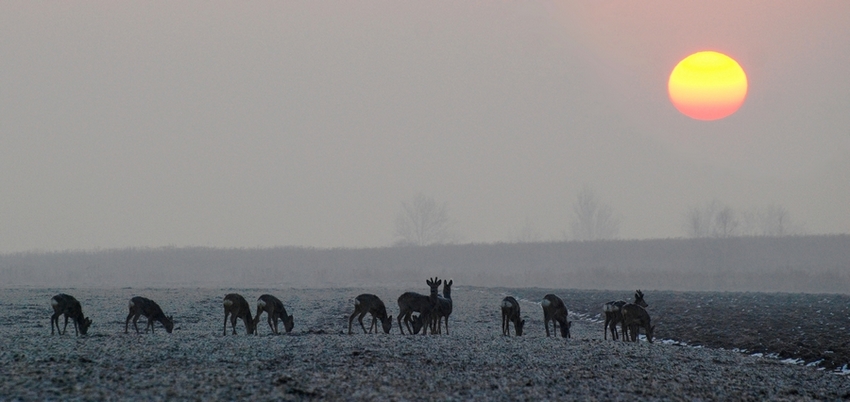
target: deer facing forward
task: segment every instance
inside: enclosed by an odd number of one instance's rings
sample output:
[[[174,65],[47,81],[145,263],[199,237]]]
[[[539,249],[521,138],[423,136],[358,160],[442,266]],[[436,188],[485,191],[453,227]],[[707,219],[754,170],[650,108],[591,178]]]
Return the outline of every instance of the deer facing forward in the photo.
[[[409,333],[414,334],[410,326],[411,321],[411,315],[415,312],[420,313],[420,319],[425,320],[425,324],[422,333],[427,334],[427,328],[436,318],[436,314],[435,310],[438,302],[438,290],[443,281],[436,278],[426,280],[426,284],[430,287],[430,295],[428,296],[413,292],[406,292],[399,297],[397,301],[399,308],[398,323],[401,333],[404,334],[404,327],[408,329]],[[404,319],[404,326],[401,324]]]

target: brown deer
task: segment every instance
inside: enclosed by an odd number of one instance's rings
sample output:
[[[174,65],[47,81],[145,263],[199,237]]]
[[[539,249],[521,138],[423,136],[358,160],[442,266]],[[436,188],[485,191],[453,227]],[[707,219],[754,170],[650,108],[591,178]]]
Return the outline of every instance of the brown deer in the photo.
[[[154,323],[158,321],[163,325],[167,333],[172,333],[174,324],[172,316],[166,316],[158,304],[152,300],[142,297],[137,296],[130,299],[128,305],[129,313],[125,321],[125,334],[128,333],[128,324],[132,318],[137,334],[140,332],[137,326],[137,322],[142,315],[147,318],[146,333],[149,327],[152,334],[154,331]]]
[[[373,294],[361,294],[355,298],[354,304],[355,308],[354,312],[350,315],[349,322],[348,333],[352,335],[352,324],[355,317],[359,315],[358,320],[365,333],[367,333],[366,329],[363,323],[363,319],[366,314],[371,314],[372,320],[368,333],[372,333],[373,327],[376,334],[378,333],[377,322],[380,319],[383,330],[386,334],[390,333],[392,322],[392,316],[388,316],[385,305],[379,297]]]
[[[431,290],[429,296],[422,295],[414,292],[406,292],[399,297],[397,302],[399,307],[398,324],[401,332],[403,335],[405,326],[411,334],[413,333],[410,325],[412,313],[416,312],[420,313],[420,318],[430,320],[426,323],[430,324],[435,319],[435,315],[431,312],[436,308],[438,297],[438,291],[442,281],[435,277],[426,281]],[[427,324],[425,330],[423,330],[423,335],[427,333]],[[402,320],[404,320],[404,326],[402,326]]]
[[[622,300],[607,302],[603,307],[603,311],[605,316],[604,331],[603,329],[604,339],[607,339],[607,332],[610,330],[613,340],[618,340],[618,335],[616,325],[622,321],[621,308],[627,303]],[[641,290],[636,290],[634,297],[635,299],[634,304],[644,307],[648,307],[648,304],[644,300],[644,296]]]
[[[508,296],[503,299],[501,304],[502,318],[502,334],[509,337],[509,330],[511,321],[514,325],[516,336],[521,336],[523,332],[523,328],[526,320],[521,320],[520,315],[520,307],[516,299],[512,296]]]
[[[553,294],[546,294],[541,303],[544,314],[544,323],[546,330],[546,337],[550,336],[548,325],[549,321],[553,321],[553,332],[556,326],[560,326],[561,334],[563,338],[570,338],[570,332],[571,322],[567,320],[568,311],[562,300],[557,296]]]
[[[447,336],[449,334],[448,325],[448,319],[452,312],[451,287],[453,283],[453,279],[443,283],[443,295],[438,297],[438,303],[436,311],[436,322],[437,326],[436,329],[438,334],[441,334],[442,319],[445,319],[446,332]]]
[[[623,306],[621,310],[622,316],[622,335],[624,341],[628,341],[627,334],[627,328],[631,335],[631,342],[637,342],[639,330],[642,326],[645,329],[646,337],[649,343],[653,343],[654,326],[651,325],[650,316],[643,307],[631,303]]]
[[[257,312],[253,322],[254,330],[258,335],[258,325],[262,312],[267,312],[267,321],[271,329],[274,334],[279,334],[278,325],[278,319],[283,323],[286,333],[290,333],[294,326],[294,317],[288,314],[282,302],[274,296],[267,294],[262,294],[257,301]]]
[[[72,296],[65,294],[59,294],[51,297],[51,303],[54,313],[51,317],[51,335],[54,335],[54,323],[57,332],[61,335],[67,333],[68,318],[72,319],[76,335],[86,335],[88,329],[92,323],[92,319],[84,317],[80,303]],[[65,315],[64,331],[59,331],[59,322],[58,320],[60,315]]]
[[[250,306],[246,300],[241,295],[234,293],[226,295],[223,302],[224,310],[225,314],[224,319],[224,325],[223,336],[226,336],[226,327],[228,316],[230,314],[233,335],[236,335],[235,325],[236,325],[237,318],[241,318],[246,327],[247,334],[250,335],[255,333],[254,321],[251,316]]]

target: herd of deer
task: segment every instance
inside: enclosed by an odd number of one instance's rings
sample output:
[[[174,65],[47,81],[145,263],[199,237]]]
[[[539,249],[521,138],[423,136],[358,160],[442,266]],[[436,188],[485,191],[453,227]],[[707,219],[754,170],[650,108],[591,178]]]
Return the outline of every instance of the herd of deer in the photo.
[[[436,278],[426,280],[431,294],[425,295],[414,292],[406,292],[398,298],[399,313],[398,326],[403,335],[405,327],[410,334],[427,333],[429,329],[432,334],[441,334],[443,321],[448,335],[448,319],[452,312],[451,288],[453,280],[445,281]],[[281,301],[273,295],[264,294],[258,297],[256,315],[252,317],[250,305],[244,297],[235,293],[225,295],[223,303],[225,313],[223,335],[226,335],[228,316],[235,336],[237,319],[242,320],[249,335],[258,333],[257,328],[261,315],[265,311],[270,329],[275,334],[279,334],[278,320],[283,322],[286,333],[291,332],[294,326],[293,316],[288,314]],[[648,306],[641,291],[636,290],[633,304],[621,300],[608,302],[602,307],[605,318],[603,332],[606,340],[609,329],[613,340],[618,340],[617,324],[621,324],[622,341],[637,341],[640,328],[644,329],[647,339],[651,344],[655,327],[651,325],[649,315],[644,308]],[[76,334],[85,336],[93,321],[83,315],[81,304],[71,295],[59,294],[50,299],[54,312],[51,318],[51,335],[54,334],[54,325],[60,335],[66,333],[69,319],[73,322]],[[378,332],[377,324],[380,320],[383,331],[388,334],[392,326],[392,316],[388,316],[386,307],[381,299],[373,294],[361,294],[354,299],[354,311],[349,318],[348,333],[352,334],[352,322],[357,317],[363,331],[367,332],[362,320],[368,313],[373,317],[368,333]],[[153,332],[154,322],[160,322],[168,333],[172,332],[174,325],[173,316],[167,316],[155,301],[137,296],[130,299],[128,304],[129,312],[125,322],[125,334],[132,319],[135,330],[139,333],[137,322],[142,315],[147,318],[146,330]],[[562,338],[570,338],[571,321],[567,320],[567,309],[562,299],[553,294],[546,294],[540,304],[543,309],[546,336],[550,337],[549,322],[553,322],[553,330],[559,327]],[[516,336],[522,336],[525,320],[521,319],[519,302],[513,297],[508,295],[501,302],[502,322],[502,335],[509,336],[510,323],[513,323]],[[65,315],[64,330],[59,329],[59,315]],[[438,295],[439,285],[443,285],[443,295]]]

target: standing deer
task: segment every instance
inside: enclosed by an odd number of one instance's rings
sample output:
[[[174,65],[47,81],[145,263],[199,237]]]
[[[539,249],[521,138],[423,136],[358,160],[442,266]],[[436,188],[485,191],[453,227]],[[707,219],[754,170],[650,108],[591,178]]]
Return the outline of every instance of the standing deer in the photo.
[[[224,319],[224,325],[223,336],[226,336],[226,327],[228,316],[230,314],[233,335],[236,335],[235,325],[236,325],[237,318],[241,318],[246,327],[247,334],[250,335],[255,333],[255,329],[254,322],[252,318],[249,304],[241,295],[234,293],[226,295],[223,302],[224,310],[225,314]]]
[[[376,334],[378,333],[377,322],[379,319],[385,333],[389,334],[391,329],[392,321],[392,316],[388,316],[385,305],[381,299],[377,296],[372,294],[361,294],[355,298],[355,309],[349,319],[349,328],[348,333],[352,335],[352,323],[355,317],[359,314],[358,320],[365,333],[367,333],[365,326],[363,324],[363,319],[366,314],[371,314],[372,320],[368,333],[372,333],[373,327]]]
[[[622,314],[622,335],[624,341],[628,341],[627,336],[627,328],[631,335],[631,342],[637,342],[639,330],[642,326],[645,330],[647,339],[649,343],[653,343],[654,326],[651,325],[650,316],[643,307],[631,303],[623,306],[621,310]]]
[[[84,317],[80,303],[72,296],[65,294],[59,294],[51,297],[51,303],[54,313],[51,317],[51,335],[54,335],[54,323],[57,332],[61,335],[67,333],[68,318],[72,319],[76,335],[86,335],[88,329],[92,323],[92,319]],[[59,331],[59,322],[58,320],[60,315],[65,315],[64,331]]]
[[[616,325],[622,321],[621,308],[627,303],[622,300],[608,302],[603,307],[603,311],[605,315],[605,320],[603,334],[604,332],[604,339],[607,339],[607,333],[609,328],[613,339],[617,341],[618,337]],[[634,297],[635,299],[634,304],[643,307],[648,307],[648,304],[644,300],[644,296],[641,290],[636,290]]]
[[[514,325],[516,336],[521,336],[523,331],[525,320],[521,320],[520,315],[520,307],[516,299],[512,296],[508,296],[503,299],[501,304],[502,318],[502,334],[509,337],[509,329],[511,321]]]
[[[414,292],[406,292],[399,297],[397,302],[399,307],[398,323],[401,333],[404,334],[404,328],[406,326],[410,334],[414,334],[410,326],[411,318],[412,313],[416,312],[420,313],[420,319],[427,319],[425,330],[423,330],[423,335],[427,333],[427,324],[432,322],[435,317],[434,310],[437,304],[439,287],[443,282],[436,277],[426,281],[431,290],[429,296],[422,295]],[[402,320],[404,320],[404,326],[402,326]]]
[[[562,300],[557,296],[553,294],[546,294],[541,303],[544,314],[544,322],[547,337],[550,337],[548,326],[549,320],[553,321],[553,332],[556,326],[560,326],[561,334],[563,338],[570,338],[570,332],[571,322],[567,320],[568,311]]]
[[[439,335],[441,332],[442,320],[444,317],[446,329],[446,334],[449,335],[448,324],[448,319],[452,312],[451,287],[453,283],[453,279],[443,283],[443,296],[438,296],[438,303],[436,312],[437,316],[436,322],[437,326],[436,330]]]
[[[149,326],[152,334],[154,331],[154,323],[158,321],[163,325],[167,333],[172,333],[174,324],[172,316],[166,316],[158,304],[152,300],[142,297],[137,296],[130,299],[128,305],[129,313],[125,321],[125,334],[128,333],[128,324],[132,317],[134,327],[138,335],[139,331],[137,326],[137,322],[142,315],[147,318],[146,333]]]
[[[263,312],[267,312],[267,321],[274,334],[279,334],[278,325],[278,320],[283,322],[286,333],[290,333],[294,326],[294,319],[292,315],[288,315],[283,303],[277,297],[267,294],[262,294],[257,301],[257,311],[256,316],[253,320],[254,331],[258,334],[258,325],[260,317]]]

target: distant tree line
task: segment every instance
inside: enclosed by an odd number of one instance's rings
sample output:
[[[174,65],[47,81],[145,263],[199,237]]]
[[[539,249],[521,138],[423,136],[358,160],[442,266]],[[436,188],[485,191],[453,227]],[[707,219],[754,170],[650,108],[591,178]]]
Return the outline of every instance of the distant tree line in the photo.
[[[453,278],[459,292],[464,286],[527,287],[628,290],[639,289],[850,293],[850,235],[830,235],[826,236],[741,237],[677,239],[627,240],[441,245],[417,247],[402,246],[366,249],[321,249],[290,247],[259,249],[174,248],[124,249],[89,252],[16,253],[0,255],[0,287],[220,287],[342,287],[365,286],[405,287],[421,285],[423,278],[434,276]]]

